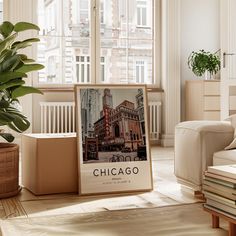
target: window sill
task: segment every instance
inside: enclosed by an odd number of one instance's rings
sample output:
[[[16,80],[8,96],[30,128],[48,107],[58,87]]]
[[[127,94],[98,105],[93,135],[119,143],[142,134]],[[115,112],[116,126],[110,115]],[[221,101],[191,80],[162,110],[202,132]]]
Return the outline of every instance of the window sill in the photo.
[[[43,92],[73,92],[74,90],[74,88],[72,84],[42,84],[44,85],[33,86],[39,89]],[[156,92],[160,93],[165,91],[164,90],[155,86],[151,85],[147,85],[147,92]]]

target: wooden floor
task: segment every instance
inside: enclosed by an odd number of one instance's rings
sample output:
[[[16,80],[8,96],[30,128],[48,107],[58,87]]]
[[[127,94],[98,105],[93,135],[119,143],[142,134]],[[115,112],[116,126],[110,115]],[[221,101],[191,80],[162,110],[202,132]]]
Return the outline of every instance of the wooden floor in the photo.
[[[19,195],[13,198],[3,199],[0,202],[0,218],[26,217],[41,216],[45,215],[62,214],[69,212],[79,213],[92,212],[111,210],[117,210],[138,208],[153,207],[176,205],[196,202],[200,200],[195,198],[192,191],[188,189],[183,189],[176,181],[176,179],[173,173],[174,153],[173,148],[152,147],[152,161],[154,184],[154,191],[150,193],[143,193],[131,195],[114,195],[103,197],[78,197],[78,195],[72,194],[63,194],[40,196],[35,196],[24,188]]]
[[[188,232],[195,231],[194,235],[227,236],[227,228],[215,230],[211,229],[210,218],[207,213],[203,211],[201,204],[187,204],[191,203],[202,202],[202,200],[195,197],[193,191],[187,188],[183,188],[178,184],[174,175],[174,152],[172,148],[164,148],[156,147],[152,149],[152,161],[154,184],[154,190],[150,192],[125,195],[113,195],[94,197],[80,197],[74,194],[62,194],[39,196],[35,196],[24,188],[19,195],[13,198],[3,199],[0,200],[0,219],[7,219],[2,222],[2,230],[4,230],[4,236],[25,235],[35,236],[42,235],[81,235],[85,236],[89,235],[98,236],[120,236],[159,235],[192,235]],[[131,231],[130,224],[139,224],[135,227]],[[173,225],[165,224],[172,219]],[[68,230],[69,234],[63,234],[64,230]],[[50,227],[47,227],[49,221],[51,221]],[[140,223],[146,221],[145,226]],[[176,234],[175,226],[179,230]],[[83,233],[76,233],[84,229]],[[15,233],[11,234],[11,228]],[[127,219],[124,221],[120,221],[120,219]],[[75,222],[74,226],[71,222]],[[204,228],[203,232],[200,228]],[[92,234],[91,230],[95,230]],[[146,228],[146,225],[150,225]]]

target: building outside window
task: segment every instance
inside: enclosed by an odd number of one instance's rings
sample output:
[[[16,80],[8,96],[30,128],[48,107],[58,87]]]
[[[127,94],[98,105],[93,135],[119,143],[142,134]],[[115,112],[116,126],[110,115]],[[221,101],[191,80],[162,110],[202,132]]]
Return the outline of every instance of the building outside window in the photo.
[[[46,32],[51,32],[56,30],[56,15],[57,11],[56,8],[56,4],[54,1],[52,2],[47,5],[45,15],[46,13],[46,25],[45,23]]]
[[[76,56],[76,68],[77,82],[80,83],[90,83],[90,57],[88,56]]]
[[[78,3],[79,8],[77,9],[79,9],[78,12],[79,19],[78,20],[79,23],[88,24],[89,22],[89,10],[90,2],[87,0],[79,0]]]
[[[88,56],[76,56],[76,75],[77,79],[76,82],[81,83],[90,83],[91,80],[90,75],[90,57]],[[105,58],[103,57],[101,57],[101,81],[104,82],[105,82]]]
[[[106,79],[105,72],[106,74],[105,70],[106,66],[105,65],[105,58],[103,57],[101,57],[101,64],[100,62],[101,70],[101,82],[105,82],[105,77]]]
[[[40,33],[41,41],[38,45],[38,61],[45,64],[45,70],[39,72],[39,79],[37,84],[48,83],[62,84],[85,83],[139,83],[154,84],[153,70],[154,46],[154,29],[153,25],[154,17],[153,11],[155,1],[151,0],[102,0],[98,1],[82,0],[38,0],[38,21],[41,29]],[[49,64],[48,60],[49,56],[54,56],[56,67],[56,74],[53,80],[49,80],[47,76]],[[142,65],[136,65],[140,58],[146,62],[142,70]],[[48,23],[48,18],[56,19],[55,23]],[[137,66],[139,67],[139,74],[137,74]],[[90,6],[94,1],[96,5]],[[141,71],[145,68],[145,73]]]
[[[147,1],[145,0],[141,0],[143,1],[137,1],[137,25],[142,27],[142,26],[146,27],[147,25]]]
[[[147,72],[146,62],[142,60],[138,60],[137,62],[136,60],[136,68],[135,72],[136,76],[136,83],[145,83],[145,80]]]
[[[103,24],[105,23],[105,11],[104,6],[105,8],[104,4],[104,0],[100,0],[100,23]]]
[[[48,64],[47,79],[48,82],[53,83],[56,77],[56,64],[58,64],[54,62],[56,62],[56,58],[53,56],[49,56],[48,60]]]

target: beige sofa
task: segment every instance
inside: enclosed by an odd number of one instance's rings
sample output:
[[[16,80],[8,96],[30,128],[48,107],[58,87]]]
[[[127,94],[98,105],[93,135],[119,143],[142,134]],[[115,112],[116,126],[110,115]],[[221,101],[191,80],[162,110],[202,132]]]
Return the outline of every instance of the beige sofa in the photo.
[[[234,131],[236,116],[231,117],[225,121],[192,121],[182,122],[177,125],[175,129],[175,163],[174,167],[176,176],[179,183],[187,185],[191,187],[195,190],[201,190],[203,173],[208,168],[206,166],[227,164],[236,163],[236,150],[224,150],[225,147],[229,145],[232,141],[234,137]],[[212,160],[214,155],[214,161]]]

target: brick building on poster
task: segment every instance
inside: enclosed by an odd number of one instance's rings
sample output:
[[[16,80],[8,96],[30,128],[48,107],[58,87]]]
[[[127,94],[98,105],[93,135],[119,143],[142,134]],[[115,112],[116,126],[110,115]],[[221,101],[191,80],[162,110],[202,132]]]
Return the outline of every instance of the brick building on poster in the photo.
[[[125,100],[113,109],[112,105],[112,95],[109,89],[105,89],[103,97],[103,109],[100,117],[94,124],[94,132],[96,137],[97,135],[99,142],[99,151],[117,151],[126,148],[131,151],[136,151],[139,145],[145,145],[145,135],[146,134],[142,133],[146,131],[142,129],[142,124],[140,121],[140,116],[142,111],[140,100],[142,96],[142,92],[141,89],[136,97],[137,107],[135,109],[135,103]]]

